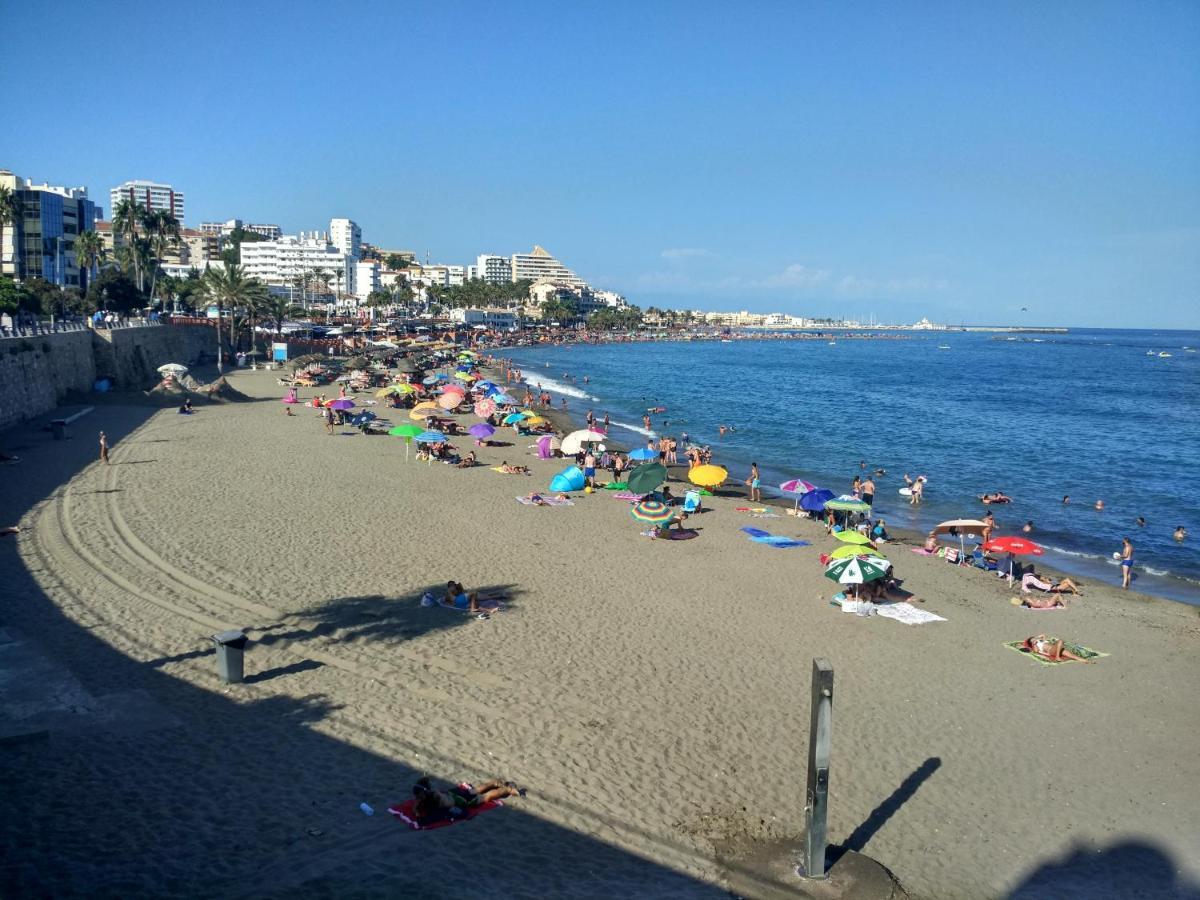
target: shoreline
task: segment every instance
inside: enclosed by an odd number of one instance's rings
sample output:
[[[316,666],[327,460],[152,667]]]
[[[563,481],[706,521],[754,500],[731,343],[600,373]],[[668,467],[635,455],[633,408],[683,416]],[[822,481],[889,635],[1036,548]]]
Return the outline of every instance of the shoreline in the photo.
[[[1034,534],[1033,539],[1046,548],[1046,555],[1034,558],[1038,567],[1055,574],[1087,579],[1091,583],[1111,584],[1110,578],[1119,586],[1120,569],[1109,565],[1107,556],[1084,549],[1074,550],[1052,547]],[[1135,585],[1132,591],[1147,597],[1160,598],[1191,607],[1200,607],[1200,582],[1186,575],[1157,573],[1143,563],[1138,563],[1135,579],[1146,578],[1150,589],[1140,589]],[[578,409],[578,403],[592,404],[604,402],[563,395],[554,387],[545,388],[556,399],[566,396],[572,405],[566,414],[574,428],[583,428],[583,414]],[[926,531],[909,525],[892,526],[889,521],[889,533],[901,534],[918,546],[925,540]],[[489,351],[495,356],[505,356],[507,352],[538,352],[541,346],[498,346]],[[895,484],[882,487],[876,497],[885,496],[884,519],[898,512],[894,509],[887,509],[896,503],[888,495]],[[974,508],[961,517],[981,518],[989,508],[985,507],[976,513]],[[538,369],[522,373],[530,383],[538,381]],[[791,502],[787,497],[764,497],[764,502],[774,499],[784,506]],[[591,396],[590,386],[575,384],[573,388]],[[776,484],[764,484],[764,492],[778,493]],[[573,346],[585,348],[596,344],[589,341],[576,341]],[[733,461],[748,469],[749,462],[735,455]],[[768,464],[763,466],[764,482],[774,468]],[[775,470],[777,476],[783,478],[792,476]],[[720,451],[718,443],[710,443],[714,450]],[[550,383],[558,384],[557,378],[549,378]],[[654,435],[663,433],[656,427]],[[753,341],[755,336],[745,338]]]

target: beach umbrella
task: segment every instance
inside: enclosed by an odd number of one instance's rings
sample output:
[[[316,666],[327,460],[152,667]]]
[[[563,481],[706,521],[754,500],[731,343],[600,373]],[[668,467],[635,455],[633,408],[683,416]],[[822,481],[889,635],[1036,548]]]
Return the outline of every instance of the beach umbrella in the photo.
[[[799,503],[800,508],[810,512],[820,512],[824,511],[826,503],[835,498],[833,492],[827,489],[818,488],[805,494],[800,498]]]
[[[692,483],[702,487],[710,488],[718,486],[724,482],[728,476],[727,470],[720,466],[710,464],[695,467],[689,471],[688,478]]]
[[[413,409],[414,412],[426,410],[431,414],[435,414],[441,411],[436,401],[430,400],[425,400],[415,405]]]
[[[561,448],[561,442],[555,435],[543,435],[536,443],[539,458],[544,459],[551,458],[553,451],[557,450]]]
[[[478,382],[473,386],[477,389],[480,389],[486,392],[496,387],[494,383],[489,380],[483,380]]]
[[[164,374],[180,375],[185,374],[189,371],[188,367],[184,365],[175,363],[168,363],[157,368],[157,372]]]
[[[958,536],[960,543],[960,554],[965,557],[965,537],[969,535],[974,537],[980,534],[987,527],[985,523],[979,520],[969,519],[959,519],[955,520],[949,520],[939,524],[934,528],[934,532],[939,535]]]
[[[661,501],[653,499],[645,499],[631,506],[631,515],[635,520],[656,525],[666,524],[674,519],[676,514],[674,510]]]
[[[562,450],[564,454],[573,455],[581,451],[584,444],[602,441],[607,436],[600,432],[588,429],[582,429],[570,433],[563,439]]]
[[[331,409],[343,411],[349,409],[354,408],[356,404],[348,398],[340,398],[330,402],[328,405]]]
[[[535,426],[545,424],[548,420],[541,416],[534,415],[525,419],[524,424],[530,426]]]
[[[392,436],[399,436],[411,439],[423,433],[425,429],[413,424],[402,424],[389,429],[388,434]]]
[[[857,556],[872,556],[886,559],[886,556],[879,550],[852,544],[844,544],[834,549],[828,556],[833,559],[847,558]]]
[[[467,429],[468,433],[480,439],[486,439],[492,437],[495,432],[495,428],[487,423],[478,423],[471,426]]]
[[[658,452],[652,449],[643,447],[633,450],[628,454],[630,459],[641,461],[646,461],[658,458]]]
[[[668,473],[666,467],[656,462],[638,467],[631,471],[627,479],[628,490],[636,494],[647,494],[655,490],[666,480]]]
[[[440,380],[442,376],[436,375],[430,375],[422,379],[422,384],[427,385],[434,385]]]
[[[449,384],[440,389],[440,393],[444,394],[447,393],[456,393],[464,397],[468,392],[467,388],[459,384]]]
[[[414,421],[421,421],[432,416],[436,416],[443,411],[435,406],[433,409],[425,407],[418,409],[409,410],[409,418]]]
[[[582,490],[587,482],[583,473],[577,466],[571,466],[554,476],[550,482],[549,489],[554,492],[565,493]]]
[[[492,400],[486,399],[475,402],[474,409],[475,414],[481,418],[486,418],[494,413],[496,409],[496,405]]]
[[[798,494],[804,494],[817,489],[815,485],[803,479],[796,478],[786,481],[779,485],[779,489],[785,493]]]
[[[845,544],[852,545],[866,545],[871,543],[870,539],[866,536],[856,531],[841,531],[833,533],[833,537]]]
[[[492,399],[499,405],[517,405],[518,401],[507,393],[502,392],[497,394],[492,395]]]
[[[376,418],[376,414],[371,411],[364,411],[357,414],[350,420],[353,427],[361,428]]]
[[[1044,554],[1044,549],[1034,542],[1021,537],[1011,536],[1001,536],[992,539],[983,545],[984,551],[993,552],[1010,553],[1016,555],[1031,555],[1040,556]]]
[[[520,421],[526,417],[524,413],[520,412],[509,413],[502,421],[502,424],[510,425]]]
[[[871,509],[870,505],[852,496],[843,495],[833,499],[827,500],[825,504],[825,508],[844,512],[865,512]]]
[[[454,392],[449,392],[440,396],[437,401],[437,406],[446,411],[454,410],[462,401],[462,395]]]
[[[435,430],[427,430],[420,433],[414,439],[419,443],[434,443],[444,441],[447,435]]]
[[[891,564],[884,558],[872,556],[852,556],[833,560],[825,567],[825,576],[841,584],[861,584],[876,580],[885,576]]]
[[[461,380],[468,381],[476,380],[477,376],[468,372],[458,371],[455,373],[455,377]]]

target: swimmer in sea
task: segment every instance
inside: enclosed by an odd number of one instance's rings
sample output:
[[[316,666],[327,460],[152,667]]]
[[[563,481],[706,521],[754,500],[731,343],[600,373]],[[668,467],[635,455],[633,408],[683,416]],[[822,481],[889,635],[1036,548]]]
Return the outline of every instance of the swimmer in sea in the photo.
[[[1029,519],[1025,524],[1021,530],[1025,533],[1031,533],[1034,529],[1033,521]]]
[[[1064,495],[1062,502],[1063,505],[1068,505],[1070,501],[1070,499],[1069,495]]]
[[[723,437],[727,431],[727,426],[723,425],[719,425],[719,436]]]
[[[1104,508],[1104,500],[1097,500],[1094,507],[1097,511],[1102,511]]]
[[[1182,525],[1176,527],[1174,534],[1174,539],[1178,542],[1183,542],[1187,536],[1187,529]]]
[[[1146,521],[1144,517],[1138,516],[1136,522],[1139,527],[1145,527]]]

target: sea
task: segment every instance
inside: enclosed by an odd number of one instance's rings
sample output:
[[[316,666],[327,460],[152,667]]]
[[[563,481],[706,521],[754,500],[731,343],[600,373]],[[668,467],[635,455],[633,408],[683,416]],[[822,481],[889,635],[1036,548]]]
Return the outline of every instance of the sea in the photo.
[[[1120,565],[1112,558],[1126,536],[1135,544],[1135,589],[1200,606],[1200,352],[1200,331],[1072,329],[1066,333],[889,332],[875,340],[838,333],[802,340],[738,339],[540,346],[505,350],[532,386],[540,385],[582,422],[587,411],[611,416],[614,437],[632,447],[644,445],[650,432],[711,446],[715,460],[740,482],[757,461],[766,487],[796,477],[848,494],[854,476],[879,470],[875,508],[890,527],[923,531],[948,518],[980,518],[987,510],[977,497],[1000,490],[1013,498],[1010,504],[992,506],[998,535],[1027,533],[1046,549],[1045,564],[1083,578],[1120,584]],[[926,475],[925,503],[913,507],[898,492],[905,476]],[[642,414],[660,406],[664,411],[651,413],[651,430],[643,428]],[[1189,532],[1182,544],[1172,536],[1180,524]]]

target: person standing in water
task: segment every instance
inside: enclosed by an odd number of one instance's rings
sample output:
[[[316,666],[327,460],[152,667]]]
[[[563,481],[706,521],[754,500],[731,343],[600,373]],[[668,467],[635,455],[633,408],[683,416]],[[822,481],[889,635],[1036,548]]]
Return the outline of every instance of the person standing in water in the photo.
[[[863,501],[869,506],[873,507],[873,503],[876,487],[872,477],[868,475],[861,485],[861,496]]]
[[[1122,581],[1122,589],[1129,589],[1133,564],[1134,548],[1130,539],[1125,536],[1121,553]]]

